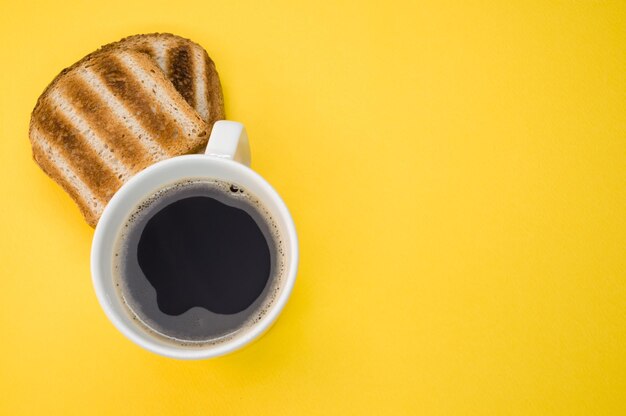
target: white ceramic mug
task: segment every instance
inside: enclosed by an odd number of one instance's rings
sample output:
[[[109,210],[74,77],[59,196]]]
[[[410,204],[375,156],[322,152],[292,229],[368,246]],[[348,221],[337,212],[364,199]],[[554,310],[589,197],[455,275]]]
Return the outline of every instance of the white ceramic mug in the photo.
[[[218,356],[231,352],[248,344],[265,332],[279,315],[288,299],[295,281],[298,262],[298,242],[294,223],[286,206],[275,190],[260,176],[249,168],[250,153],[247,135],[242,124],[230,121],[218,121],[213,127],[208,146],[204,155],[187,155],[175,157],[152,165],[133,177],[117,191],[106,207],[96,227],[91,253],[91,270],[94,287],[101,306],[112,323],[129,339],[148,350],[165,356],[182,359],[200,359]],[[285,248],[286,252],[285,273],[278,295],[263,318],[233,338],[218,344],[195,349],[180,347],[151,335],[134,322],[115,289],[113,274],[114,247],[120,231],[129,216],[141,201],[168,185],[188,178],[203,178],[230,182],[241,186],[256,197],[269,212],[278,226],[281,237],[286,240]]]

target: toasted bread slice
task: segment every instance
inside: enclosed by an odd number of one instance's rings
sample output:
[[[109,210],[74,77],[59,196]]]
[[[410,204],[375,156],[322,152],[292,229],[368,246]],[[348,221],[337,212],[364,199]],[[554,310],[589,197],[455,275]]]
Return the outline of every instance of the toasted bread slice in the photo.
[[[223,96],[219,77],[214,63],[204,49],[196,43],[188,39],[168,33],[154,33],[129,36],[120,41],[106,45],[101,49],[116,48],[127,48],[148,54],[165,74],[177,90],[196,111],[208,125],[210,130],[214,123],[225,118]]]
[[[207,125],[175,88],[152,59],[144,53],[118,48],[107,48],[90,55],[59,74],[40,97],[32,113],[29,134],[35,160],[48,175],[62,186],[75,200],[88,223],[95,226],[106,204],[116,191],[135,173],[160,160],[194,151],[207,140]]]

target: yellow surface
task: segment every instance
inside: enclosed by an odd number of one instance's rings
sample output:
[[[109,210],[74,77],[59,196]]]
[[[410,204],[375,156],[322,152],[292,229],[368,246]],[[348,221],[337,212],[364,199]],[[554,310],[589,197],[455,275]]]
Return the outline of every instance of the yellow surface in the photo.
[[[0,15],[1,54],[0,113],[0,256],[0,415],[229,414],[609,415],[626,415],[626,3],[619,1],[392,2],[303,4],[203,0],[185,5],[172,1],[40,4],[2,0]],[[102,313],[91,286],[88,259],[92,233],[69,198],[32,163],[27,135],[29,114],[44,86],[63,68],[98,46],[131,34],[166,30],[198,40],[215,59],[223,81],[228,117],[246,123],[252,142],[253,166],[277,188],[293,212],[301,240],[301,267],[293,296],[277,324],[263,339],[237,354],[202,362],[178,362],[145,352],[118,333]]]

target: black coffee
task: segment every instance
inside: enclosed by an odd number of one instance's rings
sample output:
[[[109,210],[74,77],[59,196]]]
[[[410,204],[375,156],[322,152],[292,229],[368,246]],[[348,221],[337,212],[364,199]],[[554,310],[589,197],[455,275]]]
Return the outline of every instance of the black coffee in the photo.
[[[161,190],[142,203],[129,218],[120,236],[115,265],[119,292],[133,318],[147,330],[180,345],[202,345],[208,342],[213,343],[229,338],[261,318],[273,300],[283,269],[283,248],[274,221],[254,197],[235,185],[222,182],[195,180],[187,180]]]
[[[149,219],[141,233],[137,250],[138,263],[145,277],[156,290],[157,303],[161,311],[169,315],[179,315],[196,306],[221,314],[233,314],[245,310],[260,296],[270,276],[270,253],[269,244],[256,222],[245,210],[226,204],[208,196],[194,196],[181,199],[166,206]]]

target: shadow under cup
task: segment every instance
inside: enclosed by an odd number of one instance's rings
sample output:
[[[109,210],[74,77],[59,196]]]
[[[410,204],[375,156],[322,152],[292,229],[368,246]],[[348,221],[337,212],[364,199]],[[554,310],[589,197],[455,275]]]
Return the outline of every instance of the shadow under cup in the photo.
[[[264,179],[249,168],[237,162],[206,155],[186,155],[159,162],[136,175],[117,192],[106,207],[96,228],[91,251],[91,268],[94,287],[100,303],[108,317],[121,332],[135,343],[151,351],[169,357],[187,359],[207,358],[231,352],[254,340],[270,327],[280,313],[290,294],[295,280],[298,258],[298,243],[294,225],[287,208],[277,193]],[[284,257],[284,269],[273,301],[269,304],[266,312],[258,321],[224,340],[199,344],[192,347],[174,344],[171,340],[152,333],[133,319],[133,315],[120,297],[115,285],[114,269],[114,257],[119,236],[129,217],[140,203],[161,189],[189,178],[228,182],[240,186],[256,198],[269,213],[277,227],[283,243]]]

